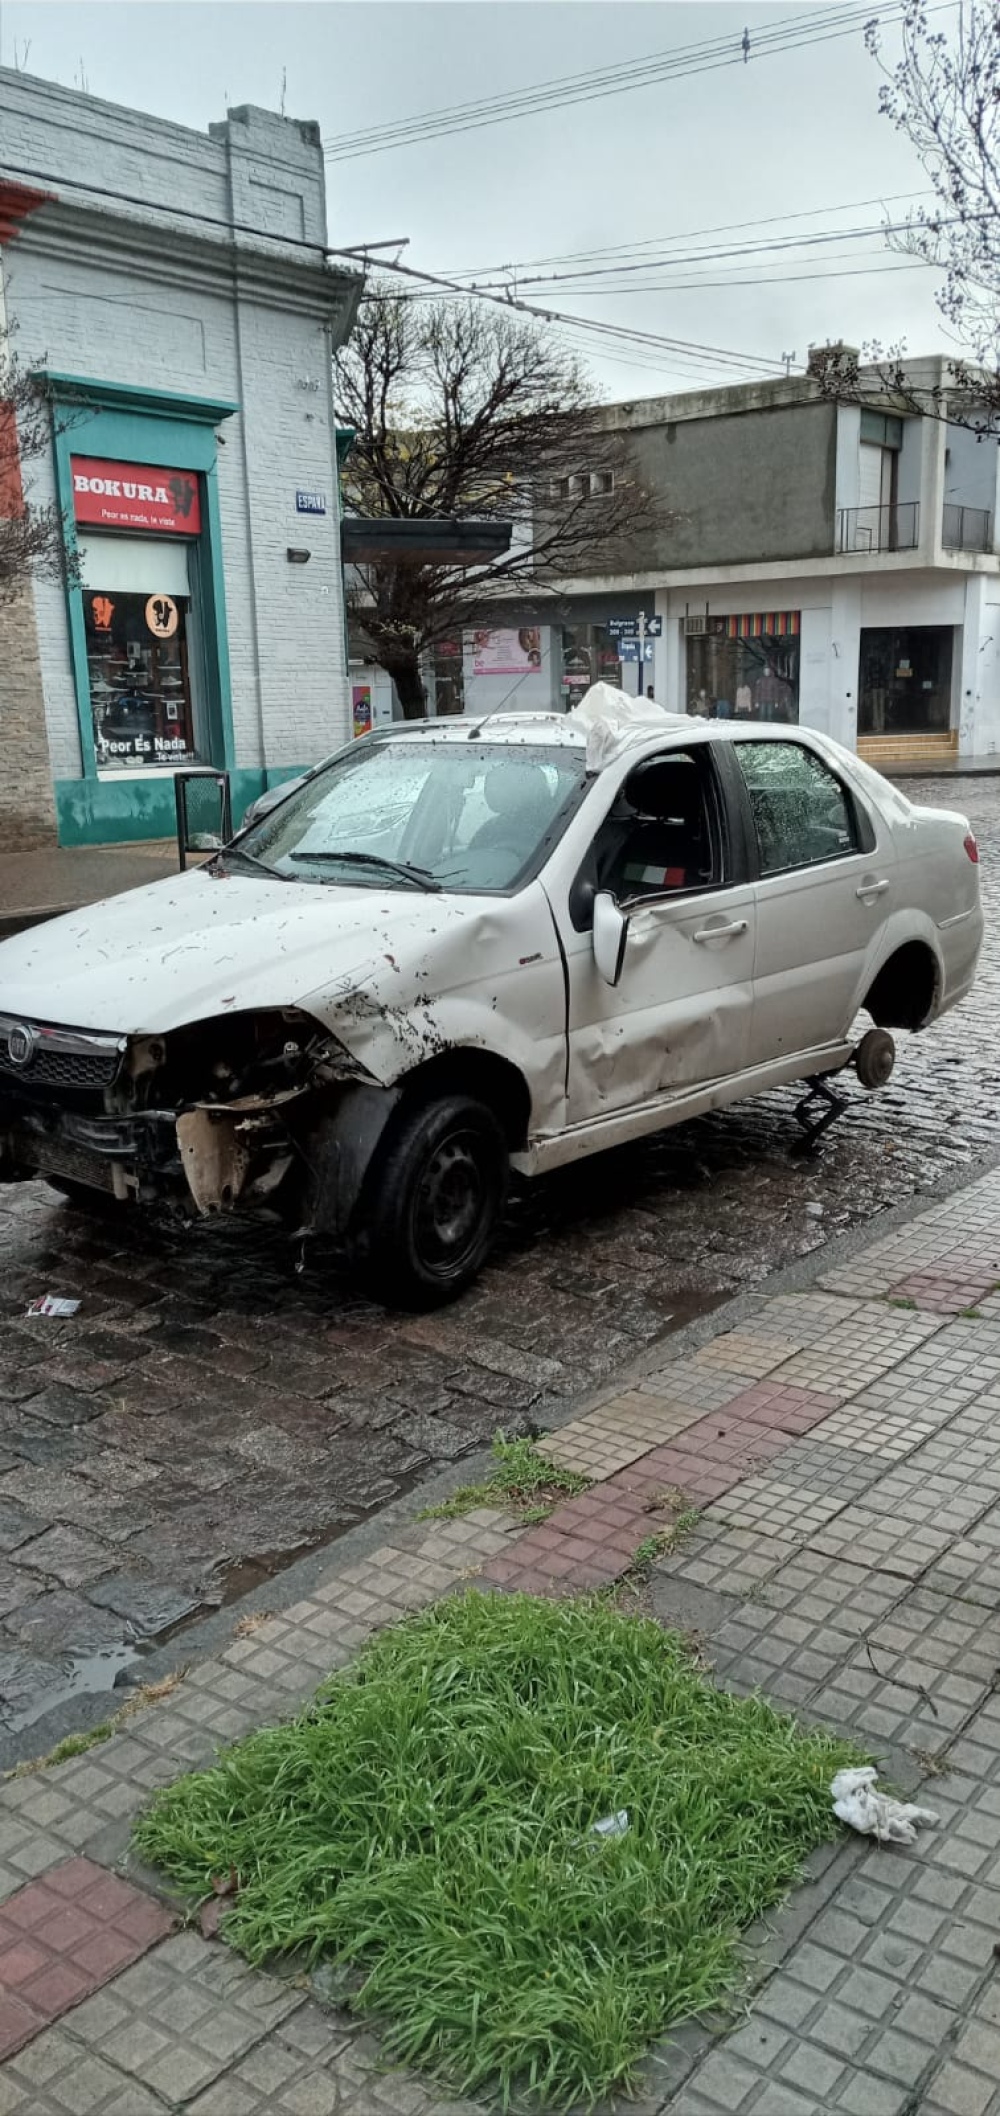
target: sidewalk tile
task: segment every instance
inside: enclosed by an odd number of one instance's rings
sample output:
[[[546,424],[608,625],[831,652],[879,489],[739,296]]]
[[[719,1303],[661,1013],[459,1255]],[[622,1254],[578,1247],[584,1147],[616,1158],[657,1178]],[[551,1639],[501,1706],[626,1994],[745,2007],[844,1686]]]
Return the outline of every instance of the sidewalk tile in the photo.
[[[157,1901],[82,1857],[57,1866],[0,1904],[0,1989],[5,1995],[7,2048],[13,2047],[19,2007],[41,2024],[58,2018],[124,1969],[172,1930],[174,1919]],[[35,2032],[26,2018],[19,2024],[28,2033]]]
[[[190,1932],[166,1939],[149,1955],[119,1976],[108,1990],[82,2004],[72,2017],[73,2038],[125,2075],[158,2093],[169,2106],[199,2094],[305,2002],[301,1990],[249,1968],[239,1956]]]

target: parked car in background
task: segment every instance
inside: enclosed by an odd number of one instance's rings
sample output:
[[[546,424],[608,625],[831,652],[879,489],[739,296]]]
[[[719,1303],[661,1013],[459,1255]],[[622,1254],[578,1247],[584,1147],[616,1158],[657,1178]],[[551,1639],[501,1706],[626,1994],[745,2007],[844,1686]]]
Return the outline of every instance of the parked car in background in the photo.
[[[890,1076],[893,1028],[924,1029],[971,989],[982,937],[977,846],[964,820],[918,806],[837,744],[804,729],[677,719],[649,708],[645,725],[587,731],[577,715],[520,715],[398,726],[362,739],[311,773],[207,865],[36,928],[0,946],[0,1178],[44,1177],[79,1197],[92,1189],[133,1204],[173,1203],[186,1215],[262,1211],[331,1236],[384,1297],[420,1306],[452,1297],[473,1279],[490,1251],[512,1171],[524,1179],[786,1082],[833,1075],[853,1061],[867,1087]],[[875,1025],[856,1040],[860,1009]]]

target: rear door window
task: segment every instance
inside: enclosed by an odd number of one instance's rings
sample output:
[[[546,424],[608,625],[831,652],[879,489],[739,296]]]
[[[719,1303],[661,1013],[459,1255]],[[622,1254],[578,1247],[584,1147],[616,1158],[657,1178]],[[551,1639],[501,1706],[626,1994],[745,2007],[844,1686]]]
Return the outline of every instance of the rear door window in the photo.
[[[757,842],[761,876],[765,876],[819,864],[857,852],[860,848],[856,811],[846,788],[818,755],[795,742],[758,740],[733,744],[747,791]]]

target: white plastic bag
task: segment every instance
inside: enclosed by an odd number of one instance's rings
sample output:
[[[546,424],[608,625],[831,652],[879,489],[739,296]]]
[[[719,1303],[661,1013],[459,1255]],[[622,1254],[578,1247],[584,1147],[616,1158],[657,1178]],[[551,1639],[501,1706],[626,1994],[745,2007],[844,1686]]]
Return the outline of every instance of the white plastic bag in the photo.
[[[568,717],[587,730],[586,764],[588,772],[597,772],[613,761],[630,740],[666,729],[671,725],[685,724],[686,716],[671,714],[652,700],[632,696],[600,680],[591,686]]]
[[[591,1824],[590,1836],[604,1840],[616,1840],[627,1834],[630,1826],[628,1810],[620,1810]]]
[[[836,1775],[830,1787],[835,1815],[859,1833],[876,1837],[879,1841],[911,1845],[916,1842],[916,1824],[934,1825],[940,1820],[936,1812],[896,1800],[876,1790],[877,1770],[873,1767],[843,1770]]]

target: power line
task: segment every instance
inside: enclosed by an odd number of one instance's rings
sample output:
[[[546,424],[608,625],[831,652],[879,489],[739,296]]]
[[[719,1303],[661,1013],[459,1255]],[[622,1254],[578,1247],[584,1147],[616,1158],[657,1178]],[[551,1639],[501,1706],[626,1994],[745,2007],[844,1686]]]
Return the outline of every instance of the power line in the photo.
[[[358,158],[452,134],[507,122],[515,118],[631,92],[667,80],[687,77],[744,62],[744,50],[730,34],[575,75],[554,79],[531,90],[520,90],[459,105],[443,107],[364,132],[334,136],[324,143],[329,159],[336,161]],[[787,17],[782,23],[762,26],[750,33],[750,53],[754,59],[838,39],[855,33],[872,19],[870,8],[827,6],[819,16],[815,8],[804,16]],[[889,23],[901,20],[902,8],[895,0],[879,19]]]
[[[776,227],[804,219],[818,219],[837,213],[860,210],[869,206],[886,206],[934,195],[931,190],[878,195],[781,215],[768,215],[757,219],[720,224],[596,249],[556,253],[497,265],[454,269],[455,278],[479,280],[487,275],[515,271],[520,273],[532,267],[547,265],[557,266],[621,256],[657,248],[666,243],[683,243],[704,239],[710,235],[740,233],[747,230]]]
[[[845,229],[818,231],[809,236],[780,237],[753,245],[717,246],[701,251],[661,255],[595,269],[530,275],[518,272],[519,286],[543,288],[599,278],[618,281],[659,266],[689,268],[700,263],[715,264],[734,259],[744,263],[754,257],[768,257],[783,253],[822,248],[841,241],[883,239],[908,232],[910,222],[882,223]],[[485,292],[504,286],[504,280],[477,280],[470,283],[470,291]],[[964,216],[952,215],[939,217],[935,224],[942,227],[954,224]]]
[[[852,268],[811,272],[784,272],[772,274],[753,273],[745,278],[733,275],[724,278],[658,281],[638,286],[631,284],[628,290],[629,299],[636,295],[672,293],[690,291],[754,289],[759,286],[830,282],[872,276],[882,277],[897,272],[925,271],[931,268],[923,259],[907,264],[858,265]],[[577,298],[588,299],[617,298],[620,289],[593,287],[576,290]]]
[[[599,332],[652,344],[659,349],[711,355],[715,362],[734,363],[755,372],[768,368],[775,373],[783,373],[782,363],[769,357],[736,353],[732,350],[640,331],[629,331],[625,327],[551,310],[522,300],[510,293],[483,292],[465,287],[441,274],[433,274],[399,262],[383,266],[385,271],[467,299],[472,292],[498,306],[531,316],[544,322],[562,325],[569,324],[591,332]],[[331,255],[352,257],[354,253],[344,250],[330,250]]]

